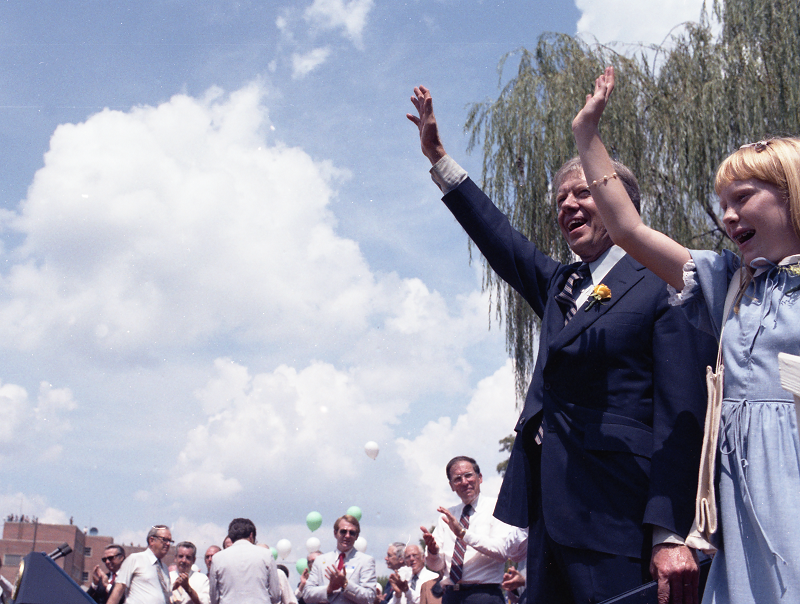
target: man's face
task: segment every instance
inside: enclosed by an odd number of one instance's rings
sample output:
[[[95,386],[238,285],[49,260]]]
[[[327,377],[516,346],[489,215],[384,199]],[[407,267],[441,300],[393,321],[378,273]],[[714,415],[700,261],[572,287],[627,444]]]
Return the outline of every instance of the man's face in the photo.
[[[107,548],[104,552],[102,560],[110,573],[116,573],[119,569],[124,559],[122,554],[115,548]]]
[[[191,568],[195,561],[195,556],[190,548],[182,547],[178,547],[175,559],[175,563],[179,573],[191,573]]]
[[[321,555],[320,552],[313,552],[307,556],[307,561],[309,572],[312,567],[315,559],[320,555]]]
[[[169,529],[158,529],[156,536],[150,538],[149,547],[153,553],[160,561],[169,551],[172,541],[171,533]]]
[[[472,464],[467,461],[459,461],[452,466],[450,470],[450,481],[451,490],[457,493],[465,505],[473,502],[480,493],[480,486],[482,483],[482,476],[476,473]]]
[[[606,230],[591,194],[582,171],[576,171],[566,175],[557,190],[556,201],[558,214],[557,219],[562,234],[572,251],[585,262],[590,262],[596,259],[611,246],[612,242]]]
[[[337,541],[337,547],[340,552],[348,552],[353,546],[359,534],[358,530],[355,525],[350,523],[345,520],[341,520],[337,528],[334,533]]]
[[[208,569],[210,570],[213,555],[221,549],[217,546],[210,546],[207,550],[204,557],[205,563]]]
[[[389,546],[385,560],[387,567],[392,570],[396,570],[404,565],[403,559],[398,555],[397,549],[393,546]]]
[[[404,557],[405,565],[410,566],[414,574],[418,574],[424,566],[422,552],[419,546],[413,545],[406,546]]]

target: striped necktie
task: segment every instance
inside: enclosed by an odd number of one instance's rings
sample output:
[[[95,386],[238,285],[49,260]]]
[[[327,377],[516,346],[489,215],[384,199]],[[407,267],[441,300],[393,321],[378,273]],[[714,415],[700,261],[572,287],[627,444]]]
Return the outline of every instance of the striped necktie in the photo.
[[[556,300],[561,304],[566,306],[564,325],[566,325],[577,312],[577,308],[574,295],[575,290],[581,281],[586,278],[590,277],[590,271],[588,263],[581,263],[569,277],[563,289],[556,296]]]
[[[172,590],[171,590],[166,577],[160,560],[156,560],[156,565],[158,576],[160,581],[166,604],[170,604]]]
[[[449,575],[453,584],[457,584],[461,580],[463,571],[464,555],[466,548],[466,544],[462,538],[457,538],[455,545]],[[460,522],[466,531],[469,526],[469,517],[473,511],[472,505],[468,504],[463,507]]]

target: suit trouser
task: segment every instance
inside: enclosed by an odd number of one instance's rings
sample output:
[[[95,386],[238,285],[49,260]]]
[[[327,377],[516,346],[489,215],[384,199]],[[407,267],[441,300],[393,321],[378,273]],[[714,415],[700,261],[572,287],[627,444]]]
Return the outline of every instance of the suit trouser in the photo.
[[[649,560],[567,547],[556,543],[550,538],[541,521],[529,534],[528,565],[526,587],[527,604],[596,604],[651,580],[649,574]]]
[[[503,593],[499,585],[459,585],[459,590],[454,589],[454,586],[449,585],[445,587],[442,599],[442,604],[505,604]]]

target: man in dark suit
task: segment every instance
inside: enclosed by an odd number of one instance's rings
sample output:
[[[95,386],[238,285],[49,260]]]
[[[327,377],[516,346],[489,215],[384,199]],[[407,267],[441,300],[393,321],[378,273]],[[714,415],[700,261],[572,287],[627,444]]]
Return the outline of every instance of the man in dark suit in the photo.
[[[108,571],[108,573],[103,572],[97,564],[92,571],[92,582],[87,592],[98,604],[106,604],[113,587],[116,579],[116,575],[120,568],[125,558],[125,551],[121,545],[111,544],[106,547],[103,554],[102,560]]]
[[[697,596],[698,569],[694,555],[683,543],[692,521],[705,405],[704,367],[714,359],[716,343],[691,328],[679,309],[669,307],[665,283],[612,244],[592,199],[591,189],[603,183],[586,183],[579,161],[571,159],[553,178],[559,225],[566,242],[582,262],[565,266],[546,255],[512,227],[507,219],[443,150],[428,89],[418,87],[412,100],[419,114],[407,116],[418,126],[423,154],[432,162],[432,177],[444,194],[444,202],[498,274],[524,297],[542,321],[538,356],[495,514],[501,521],[529,529],[527,596],[528,602],[599,602],[647,581],[648,570],[659,583],[660,601],[694,602]],[[615,164],[616,173],[634,200],[639,198],[637,179],[623,164]]]

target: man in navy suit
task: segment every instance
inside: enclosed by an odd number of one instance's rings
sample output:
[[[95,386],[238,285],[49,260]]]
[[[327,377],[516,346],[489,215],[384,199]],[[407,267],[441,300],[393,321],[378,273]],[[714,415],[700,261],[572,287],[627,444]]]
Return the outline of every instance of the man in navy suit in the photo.
[[[418,126],[423,154],[432,162],[432,177],[444,194],[443,200],[499,276],[523,296],[542,321],[537,362],[516,431],[517,435],[494,515],[508,524],[529,528],[527,600],[532,603],[599,602],[646,582],[650,573],[659,583],[659,601],[695,603],[697,596],[698,568],[693,553],[682,543],[692,523],[705,405],[704,368],[714,360],[716,343],[690,327],[680,310],[669,305],[665,283],[612,244],[594,204],[591,189],[603,183],[587,184],[578,159],[566,163],[553,178],[559,226],[566,241],[582,262],[564,265],[546,255],[510,225],[508,220],[443,149],[428,89],[419,86],[411,99],[419,114],[406,116]],[[638,184],[630,170],[617,162],[615,174],[638,204]]]

